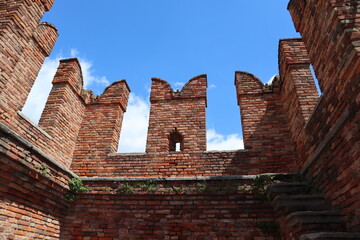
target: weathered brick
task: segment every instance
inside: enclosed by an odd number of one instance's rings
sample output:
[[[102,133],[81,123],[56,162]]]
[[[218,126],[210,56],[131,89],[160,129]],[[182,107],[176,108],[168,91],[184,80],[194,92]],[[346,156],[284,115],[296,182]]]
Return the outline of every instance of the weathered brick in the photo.
[[[0,236],[9,239],[247,239],[275,239],[263,234],[258,226],[260,222],[275,223],[274,215],[268,203],[249,187],[253,182],[248,179],[241,186],[215,178],[220,176],[253,175],[265,173],[288,173],[301,172],[321,190],[334,207],[341,210],[349,231],[360,231],[359,192],[360,122],[360,77],[358,7],[357,1],[347,0],[290,1],[289,9],[296,27],[303,39],[282,39],[279,45],[279,74],[271,85],[265,85],[251,73],[235,72],[235,81],[242,122],[245,150],[206,152],[206,75],[200,75],[190,80],[181,91],[174,91],[166,81],[153,79],[150,101],[151,105],[146,154],[116,154],[123,114],[126,110],[130,90],[124,80],[112,83],[100,97],[83,88],[81,68],[76,59],[62,60],[53,82],[53,87],[38,127],[20,113],[43,61],[49,55],[57,37],[57,31],[50,23],[38,23],[45,12],[51,8],[54,0],[0,0],[0,166]],[[205,177],[211,177],[213,192],[198,192],[203,182],[194,178],[186,183],[161,181],[155,190],[148,192],[151,185],[130,185],[137,193],[121,193],[117,177]],[[86,180],[92,188],[90,192],[78,194],[76,202],[67,202],[64,196],[69,193],[68,180],[78,176],[91,178]],[[301,229],[286,229],[287,220],[283,217],[278,219],[286,238],[295,238]],[[323,95],[318,98],[309,66],[313,64]],[[180,152],[175,152],[175,143],[180,143]],[[107,177],[100,181],[90,177]],[[309,227],[321,227],[319,223]]]

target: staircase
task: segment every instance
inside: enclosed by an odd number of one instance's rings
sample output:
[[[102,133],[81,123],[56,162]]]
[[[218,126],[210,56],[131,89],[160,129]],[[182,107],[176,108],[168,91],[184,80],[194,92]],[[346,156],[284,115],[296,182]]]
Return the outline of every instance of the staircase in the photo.
[[[291,240],[332,240],[336,239],[353,240],[360,240],[360,233],[347,233],[345,224],[342,220],[342,216],[337,212],[331,210],[331,206],[327,204],[323,195],[318,193],[312,193],[312,192],[308,184],[300,182],[286,182],[282,183],[271,184],[267,186],[266,193],[274,209],[276,217],[279,219],[281,231],[282,239]]]

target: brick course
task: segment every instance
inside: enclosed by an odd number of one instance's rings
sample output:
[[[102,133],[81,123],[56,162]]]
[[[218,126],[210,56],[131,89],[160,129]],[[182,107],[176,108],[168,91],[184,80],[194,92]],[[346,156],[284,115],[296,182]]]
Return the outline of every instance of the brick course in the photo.
[[[209,151],[211,152],[195,151],[184,153],[180,152],[164,153],[134,154],[112,154],[97,161],[73,162],[72,169],[78,176],[99,177],[140,177],[144,176],[149,177],[202,176],[243,175],[269,173],[284,173],[289,172],[289,168],[294,166],[285,164],[280,154],[272,157],[270,152],[267,156],[260,156],[255,152],[247,150],[241,150],[237,151]]]

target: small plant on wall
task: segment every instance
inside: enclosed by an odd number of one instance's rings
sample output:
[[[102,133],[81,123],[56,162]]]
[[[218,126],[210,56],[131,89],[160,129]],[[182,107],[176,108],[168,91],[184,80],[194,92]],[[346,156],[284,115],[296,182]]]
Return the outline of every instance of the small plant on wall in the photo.
[[[126,194],[130,194],[134,193],[135,190],[133,189],[135,188],[128,183],[126,182],[121,184],[120,184],[117,189],[122,193]]]
[[[37,164],[36,163],[35,168],[38,169],[40,174],[47,178],[49,178],[51,175],[52,174],[48,172],[50,172],[49,167],[47,164],[43,163],[39,164],[41,165]]]
[[[70,202],[75,201],[76,199],[76,194],[79,193],[85,192],[90,190],[86,184],[85,186],[83,182],[81,179],[77,178],[74,178],[69,181],[69,187],[71,191],[71,192],[64,195],[65,199],[66,200]]]
[[[265,194],[266,189],[267,185],[277,183],[279,183],[279,181],[275,179],[275,176],[273,175],[262,175],[256,177],[252,186],[252,190],[258,191],[258,193],[262,195]]]
[[[153,193],[157,191],[158,190],[158,186],[151,180],[148,181],[142,184],[138,184],[138,187],[144,191],[147,191]]]
[[[84,185],[83,181],[81,179],[77,178],[74,178],[70,180],[69,183],[70,190],[71,190],[76,193],[80,193],[83,192],[88,191],[90,190],[87,185]]]

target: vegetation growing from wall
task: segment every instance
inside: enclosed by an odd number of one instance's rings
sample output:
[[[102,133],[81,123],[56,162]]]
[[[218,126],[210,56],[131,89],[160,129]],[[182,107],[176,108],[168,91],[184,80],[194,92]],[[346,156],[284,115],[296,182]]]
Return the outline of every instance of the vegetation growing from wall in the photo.
[[[90,191],[90,190],[86,184],[85,186],[83,182],[81,179],[77,178],[74,178],[69,181],[69,188],[71,192],[65,194],[64,196],[67,201],[71,202],[76,200],[76,194],[84,192]]]

